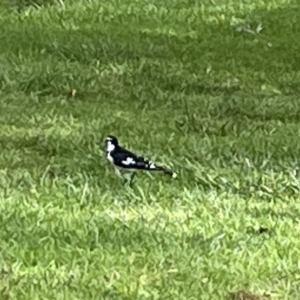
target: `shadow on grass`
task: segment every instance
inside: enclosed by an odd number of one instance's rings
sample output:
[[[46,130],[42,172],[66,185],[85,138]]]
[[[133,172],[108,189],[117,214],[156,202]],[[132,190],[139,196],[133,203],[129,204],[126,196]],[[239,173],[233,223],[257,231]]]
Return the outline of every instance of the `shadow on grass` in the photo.
[[[129,23],[128,31],[114,30],[116,25],[113,21],[103,26],[97,25],[92,29],[72,31],[65,30],[57,31],[40,29],[36,26],[28,24],[22,31],[5,25],[7,34],[2,38],[1,49],[9,55],[17,55],[24,58],[34,57],[39,53],[45,60],[45,65],[41,60],[41,64],[24,75],[13,68],[0,74],[1,81],[5,82],[9,78],[15,78],[6,88],[28,94],[38,93],[40,97],[69,93],[72,86],[76,86],[79,92],[86,91],[86,96],[82,93],[82,97],[90,97],[99,93],[106,93],[108,98],[114,99],[114,94],[107,92],[105,86],[110,85],[112,90],[122,88],[127,101],[136,102],[143,101],[140,96],[130,98],[131,90],[140,85],[148,94],[155,89],[161,93],[178,93],[185,97],[192,95],[222,96],[222,100],[212,108],[205,107],[202,113],[218,118],[247,118],[254,121],[300,121],[300,105],[295,102],[291,111],[290,101],[284,100],[276,111],[262,111],[259,104],[263,99],[276,96],[272,91],[272,86],[280,91],[282,98],[288,95],[295,95],[299,93],[298,77],[297,73],[300,69],[300,55],[298,50],[300,46],[300,23],[298,19],[300,12],[300,6],[290,5],[277,10],[265,11],[254,11],[248,17],[243,16],[246,23],[258,19],[262,20],[263,28],[262,33],[255,35],[238,31],[227,22],[217,25],[195,26],[195,30],[199,31],[198,38],[182,37],[137,32]],[[112,72],[104,78],[90,72],[82,77],[82,68],[75,68],[67,71],[58,67],[56,63],[47,63],[54,58],[62,63],[78,63],[84,66],[92,65],[101,60],[101,68],[110,64],[124,64],[123,73],[118,75]],[[203,99],[191,104],[194,109],[199,110],[203,105]],[[264,83],[270,85],[271,92],[258,91]],[[207,64],[212,66],[212,75],[206,75]],[[173,107],[182,107],[183,103],[174,100]],[[166,100],[158,99],[156,104]],[[116,17],[116,22],[122,22]]]
[[[9,9],[15,9],[20,12],[21,11],[26,8],[31,6],[36,7],[38,7],[46,5],[52,5],[57,1],[53,0],[6,0],[6,3],[4,0],[4,6],[5,6]]]
[[[180,92],[184,90],[185,94],[233,95],[249,84],[245,80],[254,72],[262,73],[254,75],[252,79],[260,82],[270,81],[277,84],[283,93],[292,93],[300,91],[296,81],[285,84],[283,78],[276,78],[279,69],[285,72],[299,72],[300,55],[297,50],[300,46],[300,23],[298,19],[300,12],[299,6],[290,5],[278,10],[264,11],[255,11],[245,18],[245,22],[257,18],[262,20],[263,28],[262,33],[254,36],[246,32],[239,32],[227,22],[217,25],[195,26],[195,30],[200,31],[197,38],[171,36],[148,33],[141,33],[132,29],[132,25],[128,23],[128,32],[115,29],[116,23],[96,25],[93,29],[75,31],[58,31],[39,29],[35,26],[30,26],[20,31],[13,29],[13,34],[9,33],[9,26],[6,30],[7,34],[3,38],[1,49],[20,55],[20,44],[25,57],[27,51],[38,53],[67,62],[78,62],[82,64],[90,64],[98,60],[105,64],[116,63],[122,64],[127,63],[132,65],[134,70],[132,74],[125,73],[122,77],[125,82],[137,85],[142,82],[145,88],[150,85],[156,85],[159,89]],[[234,86],[224,86],[224,76],[217,78],[206,77],[205,69],[208,63],[212,65],[212,72],[232,73],[232,79],[236,76],[241,78],[241,83]],[[16,86],[16,90],[22,90],[27,93],[33,92],[40,87],[49,85],[49,78],[39,76],[35,78],[31,77],[30,81],[38,81],[33,85],[29,83],[22,86]],[[186,72],[199,74],[197,79],[182,75],[170,75],[179,65]],[[61,79],[50,78],[58,84]],[[11,36],[19,42],[12,43]],[[26,5],[31,2],[23,0]],[[174,64],[168,66],[167,61]],[[79,76],[78,72],[73,77]]]

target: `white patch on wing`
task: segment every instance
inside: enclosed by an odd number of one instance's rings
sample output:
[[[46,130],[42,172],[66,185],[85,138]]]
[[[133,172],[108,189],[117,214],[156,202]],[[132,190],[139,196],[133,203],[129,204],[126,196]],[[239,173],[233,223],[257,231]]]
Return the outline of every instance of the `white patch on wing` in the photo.
[[[149,168],[152,169],[156,169],[156,167],[154,163],[150,161],[149,164]]]
[[[131,165],[135,165],[136,163],[136,161],[131,157],[127,157],[125,161],[124,159],[122,162],[123,164],[128,166]]]

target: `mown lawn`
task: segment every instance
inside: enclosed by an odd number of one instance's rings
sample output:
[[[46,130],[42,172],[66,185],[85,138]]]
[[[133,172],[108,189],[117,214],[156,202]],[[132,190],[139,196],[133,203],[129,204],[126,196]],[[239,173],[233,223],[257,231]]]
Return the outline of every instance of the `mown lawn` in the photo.
[[[229,299],[236,291],[237,299],[249,292],[247,300],[254,300],[254,294],[265,295],[267,299],[299,299],[300,291],[300,197],[299,159],[300,155],[300,5],[298,1],[226,0],[122,0],[83,0],[49,1],[39,9],[27,1],[2,1],[0,8],[0,300],[38,300],[45,299],[84,300],[109,299],[218,300]],[[125,189],[104,157],[103,140],[107,134],[116,135],[124,146],[175,169],[180,175],[173,181],[157,174],[139,174],[133,190]]]

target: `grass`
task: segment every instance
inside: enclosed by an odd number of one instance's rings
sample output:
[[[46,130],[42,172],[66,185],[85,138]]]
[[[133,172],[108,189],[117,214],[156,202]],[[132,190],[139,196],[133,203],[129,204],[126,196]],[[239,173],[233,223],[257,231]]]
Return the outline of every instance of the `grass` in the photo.
[[[238,299],[255,299],[254,294],[271,299],[299,299],[299,212],[300,105],[299,100],[300,60],[300,5],[295,1],[229,0],[201,1],[175,0],[109,1],[83,0],[49,1],[40,7],[29,1],[2,1],[0,11],[0,104],[0,250],[0,300],[67,299],[184,299],[232,299],[233,295]],[[103,156],[103,139],[108,134],[116,135],[122,144],[139,153],[175,169],[180,175],[173,181],[157,174],[140,174],[133,190],[125,189]]]

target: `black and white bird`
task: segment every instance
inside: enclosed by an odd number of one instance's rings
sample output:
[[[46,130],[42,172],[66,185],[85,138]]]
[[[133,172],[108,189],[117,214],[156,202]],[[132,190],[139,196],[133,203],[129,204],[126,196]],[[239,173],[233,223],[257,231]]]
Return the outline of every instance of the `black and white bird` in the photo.
[[[136,171],[140,170],[149,171],[159,171],[176,179],[177,174],[170,170],[163,167],[159,166],[152,162],[144,158],[145,157],[138,156],[130,151],[120,146],[118,140],[115,136],[110,135],[105,138],[106,158],[114,165],[117,176],[118,175],[125,178],[125,183],[128,182],[131,186],[134,176],[136,175]]]

